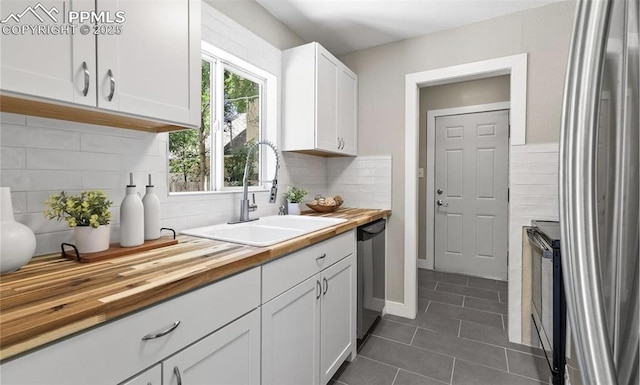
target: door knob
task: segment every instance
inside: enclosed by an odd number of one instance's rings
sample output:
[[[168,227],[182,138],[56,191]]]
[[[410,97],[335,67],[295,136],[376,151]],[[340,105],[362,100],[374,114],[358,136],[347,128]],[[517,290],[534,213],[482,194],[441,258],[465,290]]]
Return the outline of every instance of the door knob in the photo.
[[[440,199],[436,201],[436,204],[439,206],[443,206],[448,207],[448,203],[443,201],[443,200]]]

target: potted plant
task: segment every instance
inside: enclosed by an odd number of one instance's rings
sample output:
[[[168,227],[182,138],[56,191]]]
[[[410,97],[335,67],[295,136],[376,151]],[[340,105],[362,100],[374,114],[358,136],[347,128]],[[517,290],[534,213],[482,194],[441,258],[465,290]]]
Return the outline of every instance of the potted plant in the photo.
[[[307,193],[305,189],[298,188],[293,186],[289,186],[285,194],[284,194],[288,203],[288,215],[300,215],[300,208],[299,204]]]
[[[61,221],[65,220],[74,231],[73,238],[79,253],[90,253],[102,251],[109,248],[111,213],[109,209],[113,202],[109,201],[105,193],[100,190],[84,191],[77,195],[68,194],[63,191],[59,194],[52,194],[44,203],[49,208],[44,211],[45,218]]]

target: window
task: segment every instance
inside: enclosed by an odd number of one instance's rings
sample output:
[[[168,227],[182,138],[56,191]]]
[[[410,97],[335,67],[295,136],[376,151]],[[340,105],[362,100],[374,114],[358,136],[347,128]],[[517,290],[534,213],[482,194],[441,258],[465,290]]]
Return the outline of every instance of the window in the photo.
[[[202,84],[201,125],[199,129],[195,129],[169,133],[168,145],[169,193],[219,191],[236,191],[242,186],[246,158],[249,148],[254,144],[265,137],[265,129],[267,121],[264,117],[266,109],[264,92],[267,80],[256,73],[256,68],[237,59],[223,58],[224,54],[211,50],[203,50],[202,67]],[[261,177],[266,171],[266,158],[263,147],[252,152],[248,176],[249,186],[260,186]]]

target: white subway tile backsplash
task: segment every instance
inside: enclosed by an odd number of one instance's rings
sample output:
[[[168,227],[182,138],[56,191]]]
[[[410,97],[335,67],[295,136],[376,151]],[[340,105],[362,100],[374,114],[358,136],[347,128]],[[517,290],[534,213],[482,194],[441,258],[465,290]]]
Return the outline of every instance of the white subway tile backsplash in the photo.
[[[26,123],[26,116],[22,115],[4,112],[0,112],[0,124],[8,124],[25,125]]]
[[[58,232],[40,233],[36,233],[36,246],[35,255],[41,255],[45,254],[59,251],[61,243],[65,242],[68,243],[73,243],[73,231],[67,227],[67,230]],[[115,232],[112,227],[111,232],[113,242],[113,235]]]
[[[46,220],[42,213],[27,213],[23,214],[15,214],[15,220],[29,227],[35,234],[46,233],[64,231],[69,228],[68,224],[62,220],[62,222],[55,220]]]
[[[8,171],[3,171],[1,177],[1,185],[5,187],[9,187],[14,191],[31,191],[81,189],[81,177],[80,173],[74,171],[38,170],[30,170],[14,171],[10,170]]]
[[[12,203],[14,215],[23,213],[27,212],[27,193],[25,192],[15,192],[11,192]]]
[[[337,158],[328,159],[329,176],[328,181],[328,188],[332,195],[340,194],[345,200],[344,207],[391,209],[391,182],[392,158],[388,155],[383,156],[362,156],[347,159]]]
[[[91,171],[82,171],[82,189],[118,189],[128,184],[129,178],[127,173],[120,171],[109,171],[91,170]],[[154,178],[154,183],[161,183],[160,179]]]
[[[556,163],[530,163],[529,166],[530,172],[536,174],[553,174],[557,175],[559,171],[558,165],[557,161]]]
[[[106,135],[88,133],[86,134],[82,133],[80,139],[80,147],[83,152],[118,154],[134,154],[150,156],[160,156],[158,143],[159,141],[154,133],[147,133],[148,137],[143,139],[137,139]]]
[[[546,152],[535,152],[517,153],[511,152],[511,164],[524,163],[531,163],[535,162],[542,163],[558,163],[558,153]]]
[[[24,148],[14,147],[0,147],[0,167],[3,169],[22,169],[26,168],[26,151]]]
[[[559,152],[559,143],[539,143],[537,144],[525,146],[530,153],[543,153],[558,154]]]
[[[3,123],[1,126],[1,132],[2,146],[22,147],[51,149],[74,150],[79,150],[79,133],[62,130],[54,130],[30,126],[27,127],[23,126]]]
[[[101,154],[86,152],[27,148],[27,168],[35,170],[72,170],[76,171],[91,170],[103,171],[120,169],[121,155]]]
[[[558,174],[538,174],[530,173],[528,174],[512,174],[510,177],[510,181],[511,185],[528,185],[532,184],[537,185],[558,185]]]

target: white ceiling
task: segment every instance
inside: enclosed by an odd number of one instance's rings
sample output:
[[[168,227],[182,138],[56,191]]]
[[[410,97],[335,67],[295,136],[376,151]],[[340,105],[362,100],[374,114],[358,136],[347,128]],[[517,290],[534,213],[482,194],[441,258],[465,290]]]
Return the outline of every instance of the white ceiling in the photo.
[[[333,53],[337,55],[366,48],[452,28],[508,14],[557,2],[562,0],[374,0],[255,0],[262,6],[306,41],[318,41]]]

